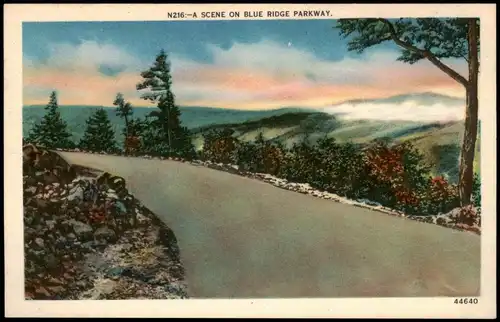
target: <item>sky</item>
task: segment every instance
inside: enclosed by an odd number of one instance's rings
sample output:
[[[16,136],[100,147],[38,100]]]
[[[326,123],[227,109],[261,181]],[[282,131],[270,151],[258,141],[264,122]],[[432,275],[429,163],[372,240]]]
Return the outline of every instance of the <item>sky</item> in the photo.
[[[267,20],[227,21],[82,22],[23,23],[23,99],[25,105],[46,104],[51,91],[57,91],[60,105],[92,105],[111,106],[117,93],[121,92],[134,106],[151,106],[148,102],[141,99],[135,85],[141,80],[140,73],[151,65],[161,49],[166,51],[172,66],[173,90],[178,106],[199,106],[255,110],[288,107],[323,107],[354,99],[373,99],[411,93],[432,92],[461,98],[466,94],[461,86],[426,60],[411,65],[396,61],[399,51],[397,46],[387,43],[371,48],[362,54],[347,51],[347,40],[341,38],[333,20]],[[466,61],[452,60],[445,62],[466,76]]]

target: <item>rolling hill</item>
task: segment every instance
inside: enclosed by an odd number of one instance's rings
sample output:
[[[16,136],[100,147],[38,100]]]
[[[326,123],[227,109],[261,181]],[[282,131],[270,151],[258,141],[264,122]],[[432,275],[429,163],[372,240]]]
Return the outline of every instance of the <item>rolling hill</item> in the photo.
[[[243,122],[249,120],[257,119],[273,115],[278,115],[301,110],[297,108],[285,108],[273,110],[257,111],[233,110],[217,108],[201,107],[180,107],[182,123],[190,129],[213,124],[222,124],[234,122]],[[122,137],[121,133],[124,126],[123,120],[116,115],[114,107],[98,106],[74,106],[64,105],[60,107],[61,116],[68,124],[73,136],[72,139],[77,141],[82,137],[85,130],[85,120],[89,118],[98,108],[104,108],[107,112],[110,120],[116,133],[117,140],[122,141]],[[34,125],[42,118],[45,112],[43,105],[29,105],[23,107],[23,135],[26,136]],[[133,108],[133,117],[142,119],[154,109],[151,108]]]
[[[434,174],[446,174],[453,182],[457,179],[460,148],[463,131],[461,116],[463,112],[463,100],[431,93],[401,95],[377,100],[353,100],[317,109],[285,108],[273,110],[253,111],[200,107],[181,107],[181,121],[193,132],[193,142],[198,150],[202,147],[204,133],[213,129],[232,128],[235,132],[235,136],[244,141],[253,141],[260,132],[268,140],[278,141],[288,146],[301,141],[307,135],[311,143],[322,137],[334,137],[340,142],[350,142],[364,145],[375,139],[385,139],[394,143],[410,141],[425,155],[426,159],[433,167]],[[79,140],[83,134],[86,120],[99,106],[61,106],[61,115],[68,123],[74,140]],[[44,114],[43,106],[24,106],[23,111],[23,134],[27,134],[31,128]],[[117,141],[122,142],[123,121],[116,116],[114,108],[105,108],[115,129]],[[143,118],[152,110],[148,108],[134,108],[134,117]],[[480,145],[478,140],[476,155],[476,171],[479,171],[479,157]]]

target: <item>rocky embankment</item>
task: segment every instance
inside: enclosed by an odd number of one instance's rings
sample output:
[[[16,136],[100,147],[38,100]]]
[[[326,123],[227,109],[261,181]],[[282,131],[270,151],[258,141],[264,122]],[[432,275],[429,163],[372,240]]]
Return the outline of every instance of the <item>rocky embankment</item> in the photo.
[[[58,154],[27,144],[23,148],[23,180],[25,279],[25,299],[45,300],[49,299],[74,300],[87,299],[170,299],[187,298],[183,269],[175,236],[173,232],[127,191],[124,179],[91,169],[68,165]]]

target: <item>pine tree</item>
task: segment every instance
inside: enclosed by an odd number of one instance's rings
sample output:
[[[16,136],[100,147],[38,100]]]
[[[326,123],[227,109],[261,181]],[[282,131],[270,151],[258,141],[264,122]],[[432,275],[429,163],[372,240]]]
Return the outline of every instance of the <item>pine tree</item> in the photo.
[[[56,92],[52,91],[48,105],[45,108],[46,112],[40,123],[36,124],[30,133],[27,139],[28,142],[38,144],[48,148],[73,148],[74,146],[70,139],[71,135],[67,128],[67,123],[62,118],[59,109]]]
[[[178,155],[187,157],[192,156],[194,152],[194,148],[191,142],[190,134],[187,128],[182,126],[180,118],[181,113],[179,108],[175,103],[175,96],[171,90],[172,80],[170,66],[167,55],[162,49],[151,68],[141,73],[143,81],[137,85],[137,90],[148,90],[141,95],[143,99],[156,103],[159,110],[154,111],[149,114],[149,126],[145,134],[145,148],[154,151],[158,154]]]
[[[106,111],[102,108],[100,108],[91,116],[87,119],[86,123],[87,127],[83,137],[79,142],[79,146],[81,149],[99,152],[116,152],[117,150],[115,139],[115,134]]]
[[[117,106],[116,109],[116,115],[124,119],[125,125],[124,134],[127,138],[130,134],[130,121],[129,117],[133,116],[133,112],[132,105],[128,102],[126,102],[124,98],[122,93],[118,93],[113,103],[113,105]]]

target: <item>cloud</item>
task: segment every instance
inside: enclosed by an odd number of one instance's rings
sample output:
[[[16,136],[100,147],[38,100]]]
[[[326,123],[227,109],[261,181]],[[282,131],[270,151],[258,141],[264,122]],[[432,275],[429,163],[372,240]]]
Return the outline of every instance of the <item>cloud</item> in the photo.
[[[349,103],[341,104],[324,110],[327,112],[339,115],[339,118],[347,120],[375,120],[398,121],[431,122],[441,121],[442,122],[459,121],[463,119],[465,102],[444,103],[440,102],[436,102],[424,105],[415,101],[410,100],[399,103],[387,103],[383,104],[375,103],[365,103],[355,104]]]
[[[103,66],[116,70],[128,70],[132,71],[136,70],[141,64],[140,60],[117,46],[110,44],[102,44],[95,41],[83,41],[78,45],[74,45],[66,43],[49,44],[49,57],[45,65],[62,70],[98,70]]]
[[[236,105],[251,108],[259,108],[289,106],[322,106],[354,98],[377,98],[413,92],[422,92],[433,91],[437,93],[463,97],[463,90],[460,85],[430,63],[425,61],[410,65],[397,61],[398,52],[372,50],[361,56],[350,55],[339,61],[322,60],[307,50],[288,46],[267,40],[251,44],[235,43],[227,49],[212,45],[207,45],[214,63],[204,64],[185,60],[179,57],[173,57],[174,86],[179,92],[195,83],[200,90],[196,92],[197,104],[210,104],[214,91],[228,97],[226,102],[221,96],[218,103],[227,106],[234,106],[235,102],[231,101],[236,96],[240,98]],[[463,64],[451,61],[460,72],[466,71]],[[178,96],[189,101],[191,96]],[[207,100],[201,99],[205,93]]]
[[[24,57],[24,93],[23,93],[25,104],[43,104],[47,102],[50,91],[58,90],[60,104],[83,105],[111,105],[117,92],[122,92],[129,100],[138,105],[146,105],[135,89],[135,85],[140,79],[139,72],[144,65],[141,60],[124,50],[112,44],[103,44],[92,41],[82,41],[78,46],[66,43],[48,44],[49,57],[44,61],[37,61],[30,57]]]
[[[338,61],[330,61],[319,58],[308,50],[266,40],[255,43],[235,43],[226,49],[210,44],[206,45],[212,59],[210,63],[197,62],[174,53],[170,54],[173,78],[173,89],[179,105],[189,105],[255,109],[277,108],[285,106],[320,107],[355,98],[378,98],[407,93],[429,91],[463,97],[463,89],[453,80],[428,62],[420,62],[412,66],[396,61],[398,52],[371,50],[360,56],[351,54]],[[46,103],[49,91],[54,88],[59,90],[61,104],[110,105],[117,92],[122,92],[134,105],[147,105],[147,101],[141,100],[135,86],[140,80],[140,71],[149,66],[154,57],[146,61],[142,60],[116,45],[83,40],[79,45],[63,44],[50,44],[49,57],[44,63],[37,63],[30,57],[24,59],[24,96],[26,104]],[[458,69],[463,72],[465,64],[458,64]],[[48,93],[42,95],[44,87]]]

